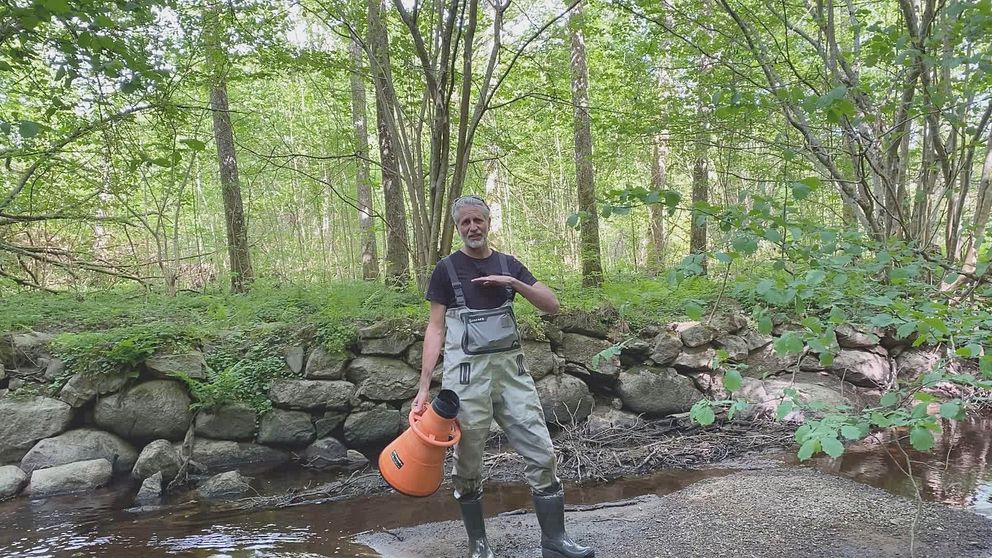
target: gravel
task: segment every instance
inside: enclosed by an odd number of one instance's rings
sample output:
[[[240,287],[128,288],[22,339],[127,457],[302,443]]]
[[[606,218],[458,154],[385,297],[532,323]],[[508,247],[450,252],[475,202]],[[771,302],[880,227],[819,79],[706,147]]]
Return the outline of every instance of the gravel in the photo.
[[[801,467],[747,471],[703,481],[680,491],[660,497],[653,495],[611,504],[570,508],[566,518],[571,535],[578,541],[595,546],[598,558],[759,558],[769,557],[885,558],[992,557],[992,520],[971,512],[929,503],[921,504],[853,481]],[[462,558],[465,554],[465,535],[461,523],[449,521],[362,535],[357,539],[387,558]],[[534,515],[529,512],[487,518],[488,537],[500,558],[540,558],[538,526]]]

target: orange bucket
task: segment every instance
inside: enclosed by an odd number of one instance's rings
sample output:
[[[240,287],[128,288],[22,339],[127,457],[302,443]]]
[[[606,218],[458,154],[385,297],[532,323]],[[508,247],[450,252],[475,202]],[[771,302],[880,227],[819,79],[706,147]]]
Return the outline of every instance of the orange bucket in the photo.
[[[447,449],[459,442],[461,434],[456,418],[459,406],[458,395],[450,390],[442,390],[434,401],[422,414],[410,413],[409,418],[410,428],[387,446],[380,454],[378,462],[381,475],[392,488],[405,495],[419,497],[429,496],[439,489],[444,475],[443,463]]]

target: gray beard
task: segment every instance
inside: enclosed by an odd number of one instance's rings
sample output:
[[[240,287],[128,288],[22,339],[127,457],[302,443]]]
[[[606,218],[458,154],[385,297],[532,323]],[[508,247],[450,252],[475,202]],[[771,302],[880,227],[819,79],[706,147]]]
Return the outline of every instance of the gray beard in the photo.
[[[462,237],[464,245],[471,249],[478,249],[484,247],[486,244],[487,239],[484,237],[479,240],[472,240]]]

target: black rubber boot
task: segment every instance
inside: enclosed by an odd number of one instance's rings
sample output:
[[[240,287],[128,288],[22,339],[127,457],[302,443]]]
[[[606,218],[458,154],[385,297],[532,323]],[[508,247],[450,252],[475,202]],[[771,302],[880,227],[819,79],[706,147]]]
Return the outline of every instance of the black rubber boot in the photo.
[[[495,558],[487,540],[481,505],[481,497],[478,496],[474,498],[459,500],[463,520],[469,540],[469,558]]]
[[[571,540],[565,531],[564,520],[564,494],[563,489],[551,494],[534,494],[535,511],[542,531],[541,545],[543,558],[594,558],[596,552],[591,548],[580,545]]]

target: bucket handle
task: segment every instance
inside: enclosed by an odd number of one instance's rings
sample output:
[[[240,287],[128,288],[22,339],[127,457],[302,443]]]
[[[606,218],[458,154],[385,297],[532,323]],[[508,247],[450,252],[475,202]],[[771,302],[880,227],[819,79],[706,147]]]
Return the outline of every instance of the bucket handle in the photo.
[[[439,447],[452,447],[460,441],[461,433],[460,429],[457,424],[457,422],[453,422],[451,429],[451,439],[446,441],[437,440],[433,435],[429,435],[422,431],[418,426],[423,413],[418,414],[412,409],[409,416],[409,422],[410,426],[413,430],[425,443]]]

